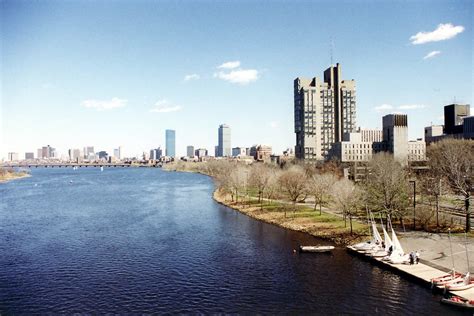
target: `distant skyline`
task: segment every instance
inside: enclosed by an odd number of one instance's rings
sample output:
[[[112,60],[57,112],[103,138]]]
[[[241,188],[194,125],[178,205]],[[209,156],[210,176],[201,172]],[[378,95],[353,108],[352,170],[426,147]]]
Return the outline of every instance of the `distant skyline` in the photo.
[[[381,128],[381,116],[390,113],[408,113],[409,139],[423,138],[423,127],[433,124],[442,124],[443,106],[455,102],[473,104],[473,82],[472,1],[361,1],[276,1],[272,2],[202,1],[66,1],[4,1],[0,3],[1,43],[0,158],[7,158],[7,152],[33,152],[48,144],[58,149],[60,154],[67,154],[68,149],[89,146],[111,153],[121,145],[127,157],[165,145],[165,129],[176,130],[176,156],[184,156],[188,145],[213,151],[217,141],[216,128],[226,122],[232,129],[232,147],[247,147],[259,143],[271,145],[276,153],[295,145],[293,106],[293,80],[297,77],[322,77],[324,69],[337,62],[341,63],[343,79],[356,79],[357,99],[357,125],[366,128]]]

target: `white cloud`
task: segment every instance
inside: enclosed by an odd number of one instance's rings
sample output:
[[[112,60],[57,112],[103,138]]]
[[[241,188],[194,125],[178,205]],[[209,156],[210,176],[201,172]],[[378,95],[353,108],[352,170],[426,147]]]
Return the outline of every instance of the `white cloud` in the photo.
[[[411,110],[422,109],[426,108],[426,106],[422,104],[411,104],[407,105],[402,105],[398,107],[398,109],[405,110]]]
[[[432,58],[435,56],[440,54],[442,52],[438,51],[433,51],[427,54],[427,55],[423,57],[424,60]]]
[[[435,30],[431,32],[420,32],[410,37],[410,39],[413,45],[421,44],[440,41],[450,39],[454,37],[458,34],[464,31],[464,26],[455,26],[450,23],[445,24],[439,24]]]
[[[375,111],[379,112],[383,112],[388,111],[393,109],[393,106],[389,104],[383,104],[379,106],[374,107]]]
[[[240,65],[240,61],[228,61],[230,62],[226,62],[217,67],[219,69],[231,69],[238,68]]]
[[[124,99],[120,99],[116,97],[115,97],[110,100],[96,100],[92,99],[83,101],[81,105],[87,108],[93,108],[99,111],[109,110],[117,108],[125,107],[126,106],[128,101]]]
[[[232,71],[227,73],[223,72],[219,72],[213,75],[216,77],[223,80],[228,81],[232,83],[235,83],[244,85],[257,80],[258,78],[259,73],[257,70],[253,69],[240,69],[236,70],[232,70]]]
[[[200,78],[201,77],[197,74],[188,74],[190,75],[185,75],[184,80],[185,81],[195,80],[199,80]]]
[[[150,110],[150,112],[161,113],[166,113],[179,111],[183,108],[181,106],[172,104],[168,101],[165,99],[161,99],[163,100],[160,100],[155,103],[155,107]]]

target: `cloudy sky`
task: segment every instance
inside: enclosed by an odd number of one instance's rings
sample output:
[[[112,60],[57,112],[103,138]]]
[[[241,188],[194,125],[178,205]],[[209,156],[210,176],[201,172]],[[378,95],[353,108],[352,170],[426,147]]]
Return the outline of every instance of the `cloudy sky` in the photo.
[[[185,154],[186,146],[207,147],[212,152],[217,140],[217,126],[224,122],[232,127],[232,146],[249,146],[256,143],[271,144],[277,153],[295,144],[293,128],[293,80],[297,77],[322,77],[323,71],[332,61],[342,63],[343,78],[357,80],[357,124],[366,128],[381,128],[381,115],[396,112],[409,114],[409,138],[423,137],[423,126],[442,123],[443,106],[454,101],[473,103],[473,40],[472,27],[473,5],[470,1],[170,1],[1,1],[1,55],[0,158],[12,151],[22,153],[49,144],[65,154],[68,149],[94,145],[96,150],[110,150],[120,145],[129,156],[164,144],[165,129],[176,129],[177,154]]]

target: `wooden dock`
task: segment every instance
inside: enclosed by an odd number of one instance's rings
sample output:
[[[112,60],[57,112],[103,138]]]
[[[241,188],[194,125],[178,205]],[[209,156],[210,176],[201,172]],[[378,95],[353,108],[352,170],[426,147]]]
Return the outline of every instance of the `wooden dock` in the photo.
[[[360,252],[351,246],[346,247],[349,252],[365,259],[381,267],[396,273],[419,283],[432,287],[431,279],[447,274],[447,272],[430,266],[420,262],[420,263],[411,265],[407,264],[392,264],[381,260],[381,258],[375,258]],[[456,295],[466,300],[474,300],[474,288],[462,291],[449,292]],[[443,293],[444,289],[443,287],[437,287],[433,289]]]

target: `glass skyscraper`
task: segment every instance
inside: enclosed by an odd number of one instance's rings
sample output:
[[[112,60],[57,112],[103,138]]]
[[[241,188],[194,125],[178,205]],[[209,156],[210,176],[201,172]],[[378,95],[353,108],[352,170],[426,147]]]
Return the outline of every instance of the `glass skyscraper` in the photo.
[[[225,124],[223,124],[219,126],[218,133],[218,146],[217,155],[215,156],[222,157],[230,157],[232,156],[231,145],[231,131],[229,126]]]
[[[175,158],[175,130],[166,130],[166,146],[165,150],[166,152],[166,156]]]

